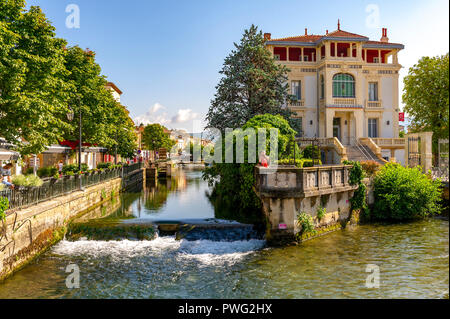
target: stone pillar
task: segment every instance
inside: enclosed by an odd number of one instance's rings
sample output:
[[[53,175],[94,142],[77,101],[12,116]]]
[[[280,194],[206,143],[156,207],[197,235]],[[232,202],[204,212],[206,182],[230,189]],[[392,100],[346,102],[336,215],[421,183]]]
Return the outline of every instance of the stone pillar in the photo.
[[[365,136],[363,136],[364,132],[364,122],[365,124],[364,117],[364,113],[362,109],[359,109],[354,111],[355,123],[355,138],[358,139]]]
[[[419,133],[421,144],[420,146],[421,162],[424,172],[427,172],[432,169],[432,137],[433,133],[431,132],[421,132],[423,133]]]
[[[331,44],[330,42],[326,42],[325,45],[325,58],[329,58],[331,55]]]
[[[391,149],[390,152],[391,152],[390,161],[391,162],[396,162],[395,153],[395,149]]]
[[[330,108],[326,109],[325,120],[325,137],[329,138],[333,137],[333,120],[335,115],[335,111],[332,109],[328,109]]]
[[[301,60],[303,63],[304,59],[304,49],[305,48],[301,47]]]

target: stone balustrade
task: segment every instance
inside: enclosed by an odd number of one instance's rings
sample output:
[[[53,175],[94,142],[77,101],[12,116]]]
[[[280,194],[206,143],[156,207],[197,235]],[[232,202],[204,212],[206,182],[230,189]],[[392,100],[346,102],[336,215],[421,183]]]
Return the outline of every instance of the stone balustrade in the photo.
[[[266,195],[273,194],[277,196],[296,197],[307,197],[327,194],[338,191],[354,190],[353,186],[349,185],[349,171],[352,165],[335,165],[319,166],[303,168],[299,168],[292,166],[282,165],[275,168],[255,166],[256,183],[255,187],[257,191]]]

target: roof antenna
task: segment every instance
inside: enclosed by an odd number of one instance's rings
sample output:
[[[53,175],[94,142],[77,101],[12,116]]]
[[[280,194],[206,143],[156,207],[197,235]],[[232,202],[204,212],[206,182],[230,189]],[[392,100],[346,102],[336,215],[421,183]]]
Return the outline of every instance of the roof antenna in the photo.
[[[340,30],[340,19],[338,19],[338,30]]]

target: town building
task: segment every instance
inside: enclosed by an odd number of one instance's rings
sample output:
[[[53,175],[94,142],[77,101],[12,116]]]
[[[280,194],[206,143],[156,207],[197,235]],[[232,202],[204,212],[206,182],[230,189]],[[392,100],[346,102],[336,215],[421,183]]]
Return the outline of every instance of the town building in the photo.
[[[346,150],[363,143],[373,151],[378,151],[384,159],[403,161],[404,155],[404,141],[394,140],[399,137],[399,71],[402,67],[398,60],[398,52],[404,48],[403,44],[389,42],[386,28],[382,28],[382,35],[380,41],[372,41],[368,37],[342,30],[338,21],[337,30],[320,35],[309,34],[306,28],[304,35],[273,39],[270,33],[264,33],[266,47],[272,54],[277,63],[285,65],[290,71],[288,75],[291,94],[296,98],[287,105],[295,114],[302,128],[298,135],[303,137],[334,138],[338,140],[332,162],[339,162],[347,154]]]

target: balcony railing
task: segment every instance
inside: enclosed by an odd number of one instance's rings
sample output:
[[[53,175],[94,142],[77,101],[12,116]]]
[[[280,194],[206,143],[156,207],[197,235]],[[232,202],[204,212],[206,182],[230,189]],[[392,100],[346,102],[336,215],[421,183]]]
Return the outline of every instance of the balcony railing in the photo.
[[[381,108],[382,106],[382,101],[380,100],[378,101],[366,101],[366,108]]]
[[[297,101],[293,101],[288,104],[292,107],[303,107],[304,105],[304,100],[295,100]]]
[[[351,106],[356,105],[356,99],[354,98],[333,98],[333,105],[336,105],[341,106],[339,105],[346,106]]]
[[[405,139],[406,138],[372,138],[373,142],[378,146],[382,148],[387,148],[385,147],[394,148],[404,148],[406,144]]]

